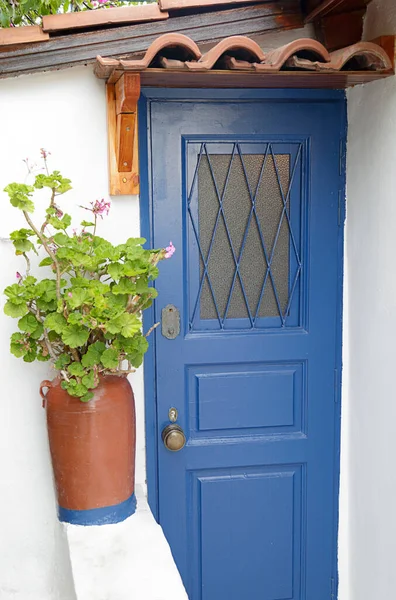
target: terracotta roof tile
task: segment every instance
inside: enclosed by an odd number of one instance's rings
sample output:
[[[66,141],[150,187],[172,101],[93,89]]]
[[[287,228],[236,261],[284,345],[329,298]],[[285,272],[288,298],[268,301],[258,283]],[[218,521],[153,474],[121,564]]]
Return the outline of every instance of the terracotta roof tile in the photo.
[[[252,62],[262,62],[265,58],[264,53],[260,46],[253,40],[245,36],[232,36],[224,39],[218,43],[199,60],[194,62],[190,61],[186,62],[186,66],[191,70],[211,70],[223,55],[231,56]]]
[[[40,26],[26,26],[22,27],[0,28],[0,46],[11,46],[15,45],[47,41],[49,37],[48,33],[44,33]]]
[[[167,19],[170,15],[165,11],[161,11],[157,3],[151,3],[144,5],[111,8],[99,10],[88,10],[80,12],[62,14],[48,15],[43,17],[43,30],[47,32],[58,32],[68,30],[75,30],[92,27],[152,21],[163,20]]]
[[[181,34],[165,34],[153,42],[141,60],[120,60],[98,57],[95,69],[96,75],[101,78],[115,80],[120,77],[123,71],[149,71],[152,67],[170,70],[187,70],[196,72],[223,71],[253,71],[264,74],[290,70],[314,71],[323,73],[347,71],[362,72],[367,71],[390,72],[393,66],[385,50],[378,45],[366,42],[361,42],[341,50],[329,53],[324,46],[315,40],[302,38],[265,54],[256,42],[245,36],[233,36],[223,39],[203,56],[194,41]]]
[[[276,71],[280,70],[291,56],[297,56],[302,55],[308,60],[313,59],[322,59],[322,62],[326,62],[330,61],[330,55],[326,48],[319,42],[315,40],[307,38],[301,38],[269,52],[266,56],[265,60],[260,62],[262,63],[256,67],[260,71]]]

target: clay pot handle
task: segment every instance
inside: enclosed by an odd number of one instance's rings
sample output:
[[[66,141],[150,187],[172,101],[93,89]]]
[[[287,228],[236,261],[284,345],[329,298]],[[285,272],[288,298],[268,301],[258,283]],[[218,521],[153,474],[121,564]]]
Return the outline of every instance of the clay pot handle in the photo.
[[[48,380],[45,380],[41,382],[39,391],[42,398],[42,404],[43,408],[45,408],[46,402],[46,394],[44,394],[43,389],[44,388],[48,388],[49,390],[52,386],[52,382]]]

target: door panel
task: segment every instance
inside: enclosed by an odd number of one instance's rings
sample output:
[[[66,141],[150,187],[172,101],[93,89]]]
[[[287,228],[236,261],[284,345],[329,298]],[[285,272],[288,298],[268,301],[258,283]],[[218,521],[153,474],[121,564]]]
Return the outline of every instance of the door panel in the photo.
[[[335,374],[339,353],[340,261],[338,251],[339,238],[340,140],[343,134],[343,101],[285,103],[272,101],[223,102],[197,101],[157,101],[150,103],[150,133],[153,246],[161,246],[172,240],[177,253],[162,265],[154,316],[158,320],[165,305],[174,304],[180,311],[181,333],[171,341],[155,330],[159,520],[168,539],[191,600],[320,600],[329,597],[334,573],[335,506],[338,466]],[[160,438],[171,407],[178,409],[178,423],[184,431],[188,442],[180,452],[167,451]]]

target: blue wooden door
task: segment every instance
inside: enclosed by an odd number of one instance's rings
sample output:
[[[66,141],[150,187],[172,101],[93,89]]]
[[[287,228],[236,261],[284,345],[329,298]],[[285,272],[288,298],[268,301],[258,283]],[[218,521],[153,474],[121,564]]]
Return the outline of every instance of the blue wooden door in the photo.
[[[293,99],[271,92],[265,97],[224,98],[200,98],[199,93],[180,101],[174,91],[169,98],[148,101],[152,245],[165,247],[171,239],[177,252],[161,265],[154,319],[160,320],[163,307],[173,304],[180,312],[180,335],[170,340],[159,327],[155,334],[155,369],[145,379],[154,377],[156,394],[147,400],[150,405],[155,402],[158,494],[158,515],[191,600],[328,600],[335,591],[337,518],[340,336],[342,209],[343,172],[341,150],[345,132],[343,95],[337,92],[313,92]],[[180,452],[170,452],[161,441],[161,431],[169,422],[169,408],[175,407],[188,443]]]

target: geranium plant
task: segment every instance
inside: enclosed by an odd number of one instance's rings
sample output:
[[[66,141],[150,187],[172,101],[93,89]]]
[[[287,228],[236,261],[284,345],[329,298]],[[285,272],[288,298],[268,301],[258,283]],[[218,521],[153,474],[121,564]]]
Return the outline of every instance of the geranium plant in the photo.
[[[28,227],[11,232],[16,254],[26,259],[26,274],[16,273],[17,281],[4,290],[7,299],[4,309],[5,314],[18,319],[19,331],[11,335],[11,352],[25,361],[51,361],[60,375],[62,387],[70,394],[85,402],[93,397],[93,389],[98,385],[100,376],[108,374],[125,375],[140,366],[148,346],[147,337],[142,331],[142,311],[151,305],[157,293],[152,283],[158,275],[158,262],[174,253],[172,242],[166,249],[149,250],[142,248],[145,240],[141,238],[129,238],[125,243],[114,245],[97,234],[98,220],[109,213],[110,203],[103,200],[92,202],[86,209],[90,214],[90,219],[82,221],[80,230],[70,230],[73,219],[58,206],[58,198],[71,189],[71,182],[58,171],[49,172],[47,151],[41,150],[45,171],[35,175],[31,186],[26,183],[11,183],[5,189],[13,206],[22,211]],[[44,222],[36,226],[31,216],[35,206],[33,199],[34,191],[48,187],[50,198]],[[31,252],[47,254],[38,266],[46,269],[47,276],[38,279],[30,273],[31,263],[29,256]]]

